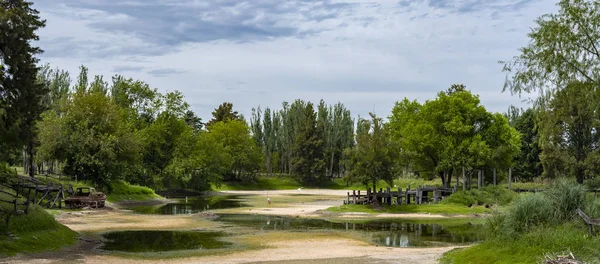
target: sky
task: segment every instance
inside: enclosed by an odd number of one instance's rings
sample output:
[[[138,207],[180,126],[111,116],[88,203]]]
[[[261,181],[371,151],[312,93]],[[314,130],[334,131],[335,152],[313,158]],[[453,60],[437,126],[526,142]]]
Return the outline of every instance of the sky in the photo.
[[[178,90],[183,93],[192,110],[205,121],[211,119],[211,112],[222,102],[232,102],[235,110],[249,118],[253,107],[280,109],[282,102],[303,99],[317,104],[323,98],[327,104],[343,103],[356,116],[366,117],[370,111],[382,117],[388,117],[395,102],[407,97],[422,102],[436,97],[437,93],[456,83],[466,84],[466,88],[479,95],[483,105],[491,112],[505,112],[510,104],[524,106],[522,102],[527,96],[521,97],[502,91],[505,78],[500,61],[505,61],[519,55],[519,49],[529,42],[527,35],[535,25],[535,19],[544,14],[557,12],[556,0],[380,0],[363,1],[347,0],[143,0],[34,0],[34,6],[46,22],[46,27],[39,30],[39,46],[45,51],[40,57],[42,63],[70,71],[74,80],[80,65],[88,67],[91,75],[103,75],[108,82],[116,74],[144,81],[161,92]]]

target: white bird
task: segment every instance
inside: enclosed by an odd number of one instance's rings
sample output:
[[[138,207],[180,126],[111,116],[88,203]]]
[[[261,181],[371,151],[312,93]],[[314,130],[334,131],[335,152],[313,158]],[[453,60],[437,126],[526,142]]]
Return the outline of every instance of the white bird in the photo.
[[[303,187],[301,187],[296,190],[301,191]]]

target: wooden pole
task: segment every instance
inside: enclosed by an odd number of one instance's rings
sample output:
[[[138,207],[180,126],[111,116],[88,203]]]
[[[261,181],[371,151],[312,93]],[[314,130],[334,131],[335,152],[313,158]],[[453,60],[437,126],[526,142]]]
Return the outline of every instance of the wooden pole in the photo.
[[[466,190],[466,180],[465,169],[463,165],[462,170],[462,178],[463,190]]]
[[[481,187],[484,187],[485,185],[485,169],[481,170]]]
[[[397,204],[400,205],[402,204],[402,188],[398,188],[398,191]]]
[[[511,189],[512,175],[512,168],[509,168],[509,172],[508,185],[508,189]]]
[[[477,185],[479,190],[482,186],[481,187],[482,177],[482,170],[478,170],[477,181]]]

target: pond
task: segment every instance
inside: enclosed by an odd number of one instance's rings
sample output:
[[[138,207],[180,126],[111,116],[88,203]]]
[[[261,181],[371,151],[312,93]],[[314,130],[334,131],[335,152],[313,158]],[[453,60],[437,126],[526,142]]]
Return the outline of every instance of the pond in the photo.
[[[400,220],[396,219],[376,220],[358,223],[344,222],[335,222],[319,219],[294,218],[278,216],[256,215],[231,214],[220,216],[217,221],[228,224],[232,227],[242,227],[265,231],[296,231],[300,232],[313,231],[351,232],[368,240],[373,244],[392,247],[419,247],[436,246],[452,244],[465,244],[482,241],[481,231],[482,225],[475,225],[468,222],[461,223],[439,224],[429,222],[425,223],[414,220]]]
[[[136,252],[154,252],[199,249],[214,249],[227,247],[231,243],[220,241],[219,238],[225,235],[220,232],[183,231],[149,231],[120,231],[107,233],[103,234],[105,242],[101,249],[113,251]]]
[[[160,205],[140,205],[127,207],[127,209],[132,210],[137,213],[144,214],[158,214],[167,215],[188,214],[192,214],[213,209],[225,209],[246,206],[243,202],[242,196],[236,195],[230,195],[226,196],[203,196],[189,197],[186,199],[170,199],[174,202]]]

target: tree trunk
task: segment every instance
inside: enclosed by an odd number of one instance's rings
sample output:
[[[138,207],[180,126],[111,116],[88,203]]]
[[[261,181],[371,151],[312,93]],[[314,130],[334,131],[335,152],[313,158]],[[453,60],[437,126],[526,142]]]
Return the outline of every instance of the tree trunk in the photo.
[[[496,170],[494,167],[493,172],[493,183],[495,187],[497,184],[497,179]]]
[[[576,177],[577,183],[582,184],[583,184],[584,172],[583,168],[578,164],[577,163],[576,173]]]
[[[34,178],[35,170],[33,164],[34,157],[33,142],[29,142],[27,148],[27,150],[29,158],[29,176],[32,178]]]
[[[439,173],[438,171],[439,177],[440,177],[442,182],[442,185],[445,189],[447,187],[446,176],[446,171],[440,171]]]
[[[333,150],[331,154],[330,165],[330,178],[333,179],[333,174],[334,160],[334,156],[335,152]]]
[[[450,188],[451,186],[452,174],[454,173],[454,169],[450,169],[447,175],[447,179],[446,180],[447,184],[447,188]]]

